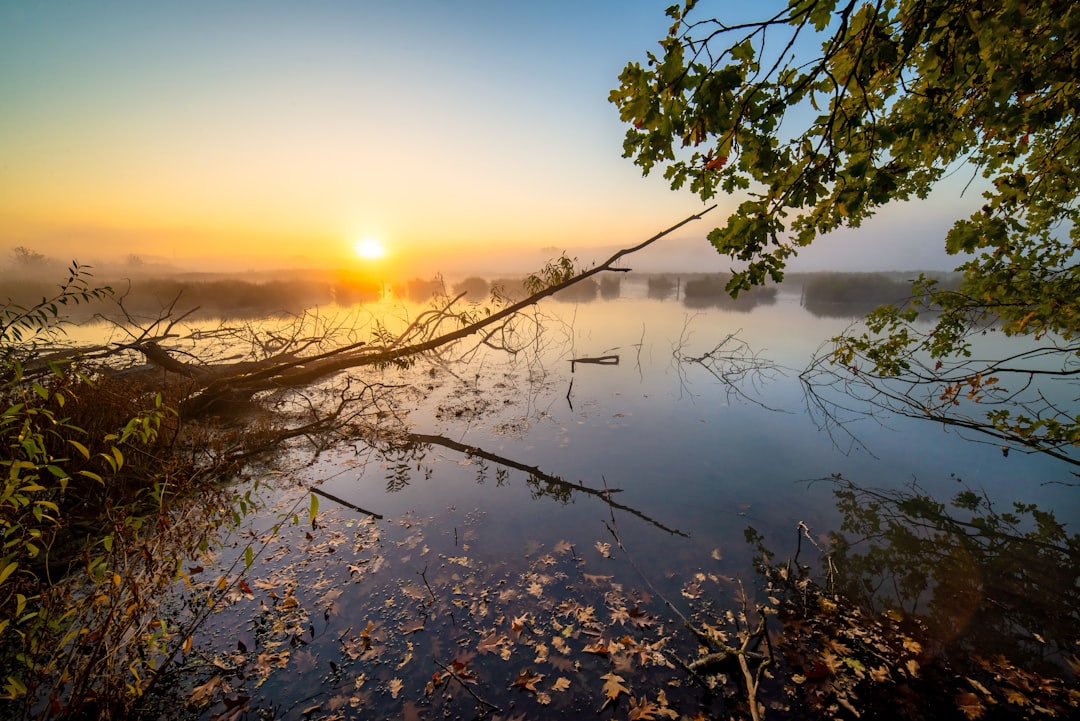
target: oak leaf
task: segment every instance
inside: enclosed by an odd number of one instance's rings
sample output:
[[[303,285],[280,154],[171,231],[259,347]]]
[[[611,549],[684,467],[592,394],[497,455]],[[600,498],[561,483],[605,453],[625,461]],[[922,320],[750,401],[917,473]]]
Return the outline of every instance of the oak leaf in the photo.
[[[601,710],[624,694],[629,694],[629,690],[623,683],[625,679],[613,673],[609,673],[600,677],[605,680],[603,691],[606,699],[604,704],[601,708]]]
[[[655,720],[658,709],[657,705],[648,700],[646,696],[641,697],[638,701],[631,696],[628,718],[632,721],[642,720],[646,721]]]
[[[529,669],[523,669],[517,676],[513,682],[513,686],[525,689],[537,693],[536,684],[545,676],[541,674],[535,674]]]
[[[978,696],[970,692],[962,692],[956,698],[956,703],[957,707],[966,717],[970,721],[974,721],[981,718],[984,714],[986,709],[981,702]]]
[[[552,686],[550,690],[557,692],[561,692],[567,690],[571,684],[570,680],[565,677],[559,677]]]

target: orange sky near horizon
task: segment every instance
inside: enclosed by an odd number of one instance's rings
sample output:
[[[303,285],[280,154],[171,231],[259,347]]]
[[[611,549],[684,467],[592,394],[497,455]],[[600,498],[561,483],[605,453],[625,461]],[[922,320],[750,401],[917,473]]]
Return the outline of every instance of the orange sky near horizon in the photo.
[[[107,2],[103,4],[5,4],[0,11],[0,89],[8,99],[0,113],[0,246],[24,245],[49,255],[111,256],[132,253],[179,262],[211,258],[259,267],[292,263],[329,266],[359,261],[351,249],[361,236],[379,237],[391,251],[386,263],[431,262],[435,256],[544,246],[630,244],[702,207],[694,196],[672,193],[660,177],[647,179],[621,155],[622,127],[606,96],[623,64],[654,44],[664,29],[660,5],[635,13],[616,12],[624,4],[601,1],[583,13],[578,4],[556,3],[542,9],[487,2],[402,4],[328,3],[313,7],[271,2],[257,6]]]
[[[303,5],[276,0],[251,5],[195,0],[179,4],[105,0],[95,3],[0,3],[0,268],[19,245],[58,259],[94,263],[133,255],[186,269],[240,270],[291,267],[350,267],[421,276],[473,261],[494,272],[515,264],[531,271],[562,249],[593,249],[581,262],[600,260],[614,247],[631,246],[705,207],[690,191],[671,192],[660,171],[647,179],[622,153],[623,124],[607,98],[626,62],[643,59],[666,31],[665,3],[609,1],[522,3],[482,0],[373,3],[335,0]],[[944,268],[956,265],[943,255],[941,236],[956,211],[956,195],[920,206],[890,209],[862,229],[819,240],[792,267],[796,269]],[[703,238],[740,200],[723,196],[712,215],[679,231],[678,236],[701,242],[687,270],[725,272],[732,262],[714,253]],[[352,250],[358,239],[371,236],[388,246],[385,259],[362,259]],[[768,12],[760,6],[723,6],[724,15]]]

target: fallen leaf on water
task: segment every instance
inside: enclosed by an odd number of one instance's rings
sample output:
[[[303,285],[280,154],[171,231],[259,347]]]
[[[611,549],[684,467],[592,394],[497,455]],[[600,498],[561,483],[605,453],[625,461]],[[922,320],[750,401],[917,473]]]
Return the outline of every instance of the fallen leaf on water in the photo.
[[[981,701],[976,695],[970,692],[962,692],[956,698],[956,704],[958,708],[969,720],[974,721],[981,718],[984,714],[986,710]]]
[[[571,684],[570,680],[565,677],[561,677],[555,681],[550,690],[556,692],[561,692],[567,690]]]
[[[620,695],[625,694],[629,694],[628,688],[623,684],[624,678],[613,673],[609,673],[600,677],[605,680],[603,691],[606,699],[604,704],[601,708],[601,710],[612,702],[617,701]]]
[[[646,721],[655,719],[659,707],[644,696],[639,699],[635,699],[631,696],[628,718],[632,721],[636,721],[641,720]]]
[[[403,635],[409,635],[424,630],[425,626],[425,622],[424,619],[419,619],[406,623],[401,626],[400,630]]]
[[[389,687],[391,694],[392,698],[396,699],[401,691],[404,685],[403,680],[399,678],[395,678],[390,681]]]
[[[573,550],[574,545],[565,540],[561,540],[556,543],[553,549],[556,553],[564,554]]]
[[[601,638],[594,642],[585,646],[582,652],[600,655],[607,655],[609,652],[609,645],[607,641]]]
[[[477,650],[481,653],[486,653],[499,654],[501,646],[509,642],[505,634],[500,634],[493,630],[486,636],[480,639],[477,645]]]
[[[529,669],[524,669],[518,674],[513,683],[513,686],[525,689],[537,693],[536,684],[545,676],[541,674],[535,674]]]
[[[217,690],[221,690],[226,693],[228,688],[221,675],[215,675],[205,683],[197,686],[193,689],[188,699],[188,703],[195,706],[201,706],[207,703]]]
[[[595,546],[602,556],[606,558],[611,558],[610,550],[611,544],[609,543],[597,541]]]

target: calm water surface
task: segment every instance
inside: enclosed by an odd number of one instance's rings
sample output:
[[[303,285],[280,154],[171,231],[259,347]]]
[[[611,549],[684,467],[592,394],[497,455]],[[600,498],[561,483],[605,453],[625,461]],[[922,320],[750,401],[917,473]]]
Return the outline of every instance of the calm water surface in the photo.
[[[578,631],[556,621],[558,604],[578,593],[595,595],[597,608],[612,607],[612,588],[661,619],[665,612],[656,595],[686,603],[705,597],[731,598],[740,579],[753,584],[752,551],[743,538],[746,527],[758,529],[778,555],[794,554],[800,521],[820,540],[841,522],[830,484],[809,482],[837,474],[868,487],[901,488],[914,482],[945,501],[966,482],[1003,506],[1015,500],[1038,503],[1074,529],[1080,515],[1068,468],[1053,460],[1012,453],[1006,458],[996,446],[970,442],[936,424],[893,418],[884,425],[864,420],[850,427],[859,443],[823,431],[810,415],[798,375],[823,341],[849,326],[849,319],[815,317],[800,307],[798,294],[780,294],[774,303],[745,310],[688,307],[676,293],[659,300],[631,278],[623,280],[620,298],[579,303],[550,300],[538,307],[545,329],[535,344],[514,356],[483,349],[465,363],[423,365],[406,373],[415,407],[407,416],[412,431],[440,440],[382,454],[360,445],[299,457],[282,491],[269,494],[276,513],[300,515],[298,530],[284,529],[249,569],[254,594],[236,596],[197,639],[202,645],[290,652],[258,693],[283,716],[299,717],[314,704],[327,718],[388,714],[430,719],[471,706],[469,697],[426,693],[422,684],[459,653],[481,673],[481,689],[501,697],[510,683],[490,680],[499,654],[477,650],[478,640],[527,612],[536,628],[550,621],[571,640]],[[561,673],[580,691],[552,693],[548,712],[568,717],[597,710],[598,669],[554,664],[519,639],[509,658],[511,677],[527,665],[547,675],[541,691]],[[701,357],[731,334],[770,365],[732,389],[690,358]],[[283,621],[265,608],[271,599],[296,598],[304,616]],[[317,487],[345,504],[320,497],[317,528],[307,526],[308,487]],[[617,363],[571,365],[571,358],[617,356]],[[256,521],[247,540],[266,530],[277,517],[269,512]],[[244,546],[240,536],[220,554],[225,564]],[[536,699],[527,692],[517,701],[523,714]],[[593,490],[568,490],[550,480],[561,479]],[[385,382],[402,382],[399,371],[385,371]],[[703,585],[686,591],[697,573]]]

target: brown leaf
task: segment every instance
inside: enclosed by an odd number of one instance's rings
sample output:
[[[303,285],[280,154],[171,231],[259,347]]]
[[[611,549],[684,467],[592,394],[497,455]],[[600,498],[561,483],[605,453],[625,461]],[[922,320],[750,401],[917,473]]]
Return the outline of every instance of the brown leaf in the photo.
[[[189,705],[200,706],[205,705],[219,689],[227,690],[227,685],[221,675],[215,675],[205,683],[197,686],[193,689],[188,699]]]
[[[609,673],[600,677],[605,680],[603,691],[606,699],[604,704],[601,708],[601,710],[612,702],[617,701],[620,695],[625,694],[629,694],[628,688],[623,684],[624,678],[613,673]]]
[[[567,690],[571,684],[570,680],[565,677],[559,677],[551,687],[551,691],[557,692],[561,692]]]
[[[596,641],[583,647],[583,652],[598,655],[607,655],[609,652],[609,644],[605,639],[601,638]]]
[[[565,540],[561,540],[556,543],[553,550],[557,553],[564,554],[571,551],[574,547],[572,544]]]
[[[629,713],[628,718],[632,721],[643,720],[650,721],[656,718],[656,714],[658,707],[644,696],[637,700],[631,696]]]
[[[537,692],[536,684],[545,676],[541,674],[535,674],[529,669],[523,669],[517,676],[513,682],[513,686],[526,689],[534,693]]]
[[[493,630],[487,636],[480,639],[477,646],[477,650],[481,653],[487,653],[498,654],[502,645],[508,643],[508,638],[504,635]]]
[[[871,679],[876,682],[883,682],[889,679],[889,669],[884,665],[881,666],[876,668],[872,668],[869,673]]]
[[[679,719],[679,714],[675,710],[671,709],[664,690],[660,689],[657,696],[657,703],[659,707],[656,713],[661,717],[672,719]]]
[[[826,650],[822,652],[820,657],[822,664],[827,668],[829,672],[835,675],[839,672],[842,667],[842,661],[834,654],[830,651]]]
[[[401,635],[409,635],[424,630],[425,626],[425,622],[424,619],[417,619],[411,622],[403,624],[400,628]]]
[[[982,704],[978,696],[970,692],[962,692],[956,698],[956,704],[958,708],[970,721],[974,721],[981,718],[984,714],[986,709]]]
[[[583,573],[583,578],[588,582],[596,586],[604,585],[614,577],[610,575],[600,575]]]
[[[403,680],[399,678],[395,678],[390,681],[389,687],[391,694],[392,698],[396,699],[403,688],[404,684]]]

